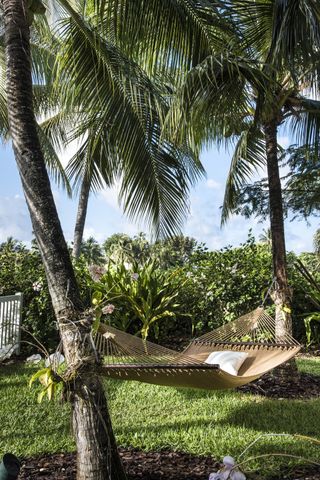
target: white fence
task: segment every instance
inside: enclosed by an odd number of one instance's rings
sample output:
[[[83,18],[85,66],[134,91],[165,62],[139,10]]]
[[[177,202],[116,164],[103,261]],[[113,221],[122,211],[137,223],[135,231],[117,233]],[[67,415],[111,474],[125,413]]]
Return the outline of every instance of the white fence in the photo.
[[[9,356],[13,353],[20,354],[21,325],[21,319],[23,295],[22,293],[18,293],[14,295],[0,297],[0,360]]]

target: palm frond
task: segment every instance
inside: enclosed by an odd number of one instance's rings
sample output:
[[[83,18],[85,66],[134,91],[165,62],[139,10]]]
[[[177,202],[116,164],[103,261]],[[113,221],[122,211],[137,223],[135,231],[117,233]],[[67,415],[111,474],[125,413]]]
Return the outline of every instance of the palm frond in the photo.
[[[210,142],[227,143],[232,135],[239,135],[247,123],[253,118],[254,89],[263,90],[268,82],[258,66],[244,60],[225,56],[208,56],[205,61],[190,71],[183,86],[176,96],[169,113],[166,124],[171,136],[178,144],[186,140],[196,152],[205,144],[209,146]]]
[[[292,131],[295,136],[297,145],[305,145],[306,149],[313,147],[317,153],[318,152],[320,143],[320,101],[305,98],[301,97],[296,108],[294,113],[291,117],[290,126]]]
[[[203,60],[208,55],[215,51],[220,51],[226,47],[234,33],[227,19],[223,14],[223,2],[210,0],[144,0],[140,1],[122,0],[94,0],[105,26],[105,31],[108,31],[126,54],[139,60],[149,73],[157,73],[183,69],[185,71]]]
[[[298,0],[292,1],[274,0],[273,29],[273,35],[271,48],[275,60],[277,57],[282,59],[288,64],[296,62],[309,64],[313,57],[318,54],[320,46],[320,3],[313,0]]]
[[[259,132],[254,127],[242,132],[235,147],[227,180],[224,198],[222,210],[221,225],[224,225],[230,215],[237,206],[237,198],[242,186],[252,175],[256,171],[265,164],[265,146],[263,132]]]
[[[313,0],[297,0],[293,1],[283,0],[267,0],[256,2],[249,0],[234,0],[227,3],[233,20],[241,31],[244,48],[256,55],[262,56],[268,64],[272,64],[278,68],[284,65],[290,69],[298,69],[303,65],[310,65],[310,60],[316,65],[316,58],[318,54],[320,45],[320,3]]]
[[[82,119],[69,136],[69,140],[85,138],[84,148],[72,160],[67,170],[78,185],[88,170],[93,176],[92,188],[97,189],[106,184],[112,184],[117,177],[121,179],[120,197],[125,211],[130,218],[143,217],[149,225],[153,227],[156,237],[178,232],[186,213],[188,188],[203,172],[203,168],[187,147],[179,150],[161,138],[161,118],[167,111],[167,99],[162,93],[162,88],[152,83],[146,74],[136,64],[125,57],[117,47],[102,37],[98,27],[69,10],[71,17],[63,21],[61,52],[58,56],[59,90],[65,98],[64,107],[67,111],[73,109]]]
[[[58,186],[62,186],[66,191],[70,197],[72,193],[68,177],[54,148],[53,148],[52,144],[41,127],[42,126],[38,125],[38,134],[47,169],[51,178],[53,179]]]

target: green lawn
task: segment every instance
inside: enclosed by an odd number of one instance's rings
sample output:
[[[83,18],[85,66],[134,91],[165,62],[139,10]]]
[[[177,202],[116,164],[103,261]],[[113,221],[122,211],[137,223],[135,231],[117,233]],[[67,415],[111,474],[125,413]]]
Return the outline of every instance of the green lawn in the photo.
[[[273,400],[232,391],[220,392],[176,389],[129,382],[106,381],[113,422],[119,445],[136,447],[147,450],[160,450],[166,448],[200,454],[207,454],[220,458],[227,454],[237,457],[249,443],[262,434],[275,433],[298,434],[320,438],[320,424],[319,420],[320,398],[307,401]],[[71,451],[75,448],[70,432],[69,406],[45,401],[40,405],[37,404],[37,388],[28,389],[27,383],[35,368],[20,365],[0,366],[0,391],[1,395],[0,410],[1,427],[0,436],[0,455],[7,451],[23,457],[46,452]],[[320,447],[291,437],[274,436],[262,438],[249,452],[256,455],[273,452],[284,452],[320,461]],[[265,460],[259,463],[250,463],[250,468],[257,468],[266,475],[280,466],[288,464],[288,457],[276,460]],[[298,359],[299,368],[303,371],[320,375],[320,359]]]

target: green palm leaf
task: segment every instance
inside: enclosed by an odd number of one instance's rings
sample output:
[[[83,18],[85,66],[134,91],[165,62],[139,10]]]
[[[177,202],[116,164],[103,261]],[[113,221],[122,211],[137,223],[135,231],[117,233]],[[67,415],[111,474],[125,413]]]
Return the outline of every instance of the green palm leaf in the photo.
[[[242,132],[235,147],[227,180],[222,210],[221,225],[225,224],[230,214],[233,212],[237,205],[237,199],[242,186],[252,175],[256,171],[266,163],[265,152],[265,145],[263,133],[258,131],[253,125],[251,128]]]
[[[101,188],[103,184],[111,185],[117,178],[121,180],[120,196],[125,211],[131,219],[143,216],[149,226],[153,226],[155,234],[159,236],[167,235],[179,231],[187,210],[187,198],[189,186],[203,173],[202,166],[186,147],[180,150],[161,138],[161,120],[168,108],[166,99],[158,85],[154,85],[140,67],[122,55],[118,48],[103,37],[100,28],[94,24],[95,19],[84,20],[68,7],[68,12],[73,15],[61,22],[63,40],[58,57],[59,89],[64,98],[64,109],[78,113],[80,122],[70,133],[69,140],[85,138],[84,146],[72,160],[68,171],[78,185],[87,173],[93,174],[92,185],[93,189]]]
[[[125,52],[140,62],[148,72],[160,74],[189,69],[191,65],[195,65],[200,62],[213,51],[224,49],[232,34],[232,30],[227,19],[223,14],[223,2],[208,0],[143,0],[134,2],[129,0],[95,0],[96,5],[104,21],[105,28]]]

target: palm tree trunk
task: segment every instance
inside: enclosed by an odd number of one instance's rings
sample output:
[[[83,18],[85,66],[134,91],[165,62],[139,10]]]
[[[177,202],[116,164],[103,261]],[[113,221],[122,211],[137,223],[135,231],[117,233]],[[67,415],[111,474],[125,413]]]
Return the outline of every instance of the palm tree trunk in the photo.
[[[93,350],[90,334],[93,319],[84,312],[72,265],[55,206],[46,169],[37,134],[32,99],[32,83],[30,59],[30,34],[27,19],[27,2],[22,0],[1,0],[4,11],[8,112],[10,128],[15,156],[32,222],[34,232],[38,243],[45,269],[53,305],[59,326],[69,373],[73,381],[69,383],[74,429],[77,442],[78,465],[77,480],[102,480],[106,479],[121,480],[125,478],[115,443],[103,388],[97,373],[99,363]]]
[[[77,259],[79,258],[81,250],[81,246],[83,238],[84,227],[86,218],[89,197],[90,191],[90,180],[84,177],[81,187],[78,206],[76,221],[74,233],[73,252],[73,256]]]
[[[275,289],[272,296],[276,306],[276,337],[279,341],[283,341],[287,332],[292,334],[292,324],[290,312],[291,296],[291,291],[288,285],[284,228],[282,194],[277,153],[277,120],[272,120],[264,126],[266,149],[268,179],[269,191],[270,223],[271,228],[272,246],[273,267],[275,279]]]

